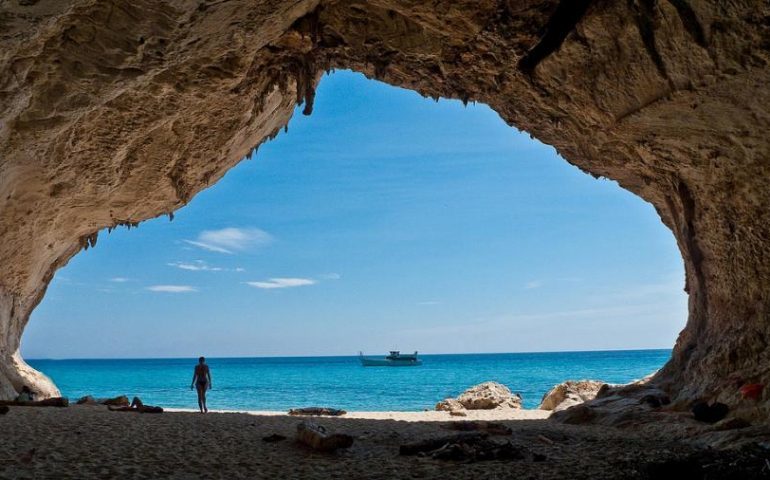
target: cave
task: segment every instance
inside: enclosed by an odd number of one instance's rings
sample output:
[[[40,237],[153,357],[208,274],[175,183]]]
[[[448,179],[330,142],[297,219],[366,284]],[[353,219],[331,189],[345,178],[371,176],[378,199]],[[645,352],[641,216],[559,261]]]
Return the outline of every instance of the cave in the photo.
[[[472,0],[428,2],[417,0],[325,1],[135,1],[21,0],[5,2],[0,9],[0,218],[0,399],[13,398],[25,383],[45,397],[59,394],[54,383],[25,364],[18,352],[23,329],[57,269],[82,250],[96,245],[99,230],[127,226],[175,211],[286,126],[297,104],[312,114],[314,90],[323,72],[346,68],[429,97],[486,103],[511,125],[556,148],[567,161],[594,176],[608,178],[652,204],[675,237],[684,261],[690,316],[675,345],[671,360],[648,381],[684,409],[697,399],[739,404],[741,385],[770,382],[770,196],[770,142],[766,134],[770,121],[770,5],[761,1],[740,1],[725,5],[697,0],[575,0]],[[756,414],[767,416],[767,388]]]

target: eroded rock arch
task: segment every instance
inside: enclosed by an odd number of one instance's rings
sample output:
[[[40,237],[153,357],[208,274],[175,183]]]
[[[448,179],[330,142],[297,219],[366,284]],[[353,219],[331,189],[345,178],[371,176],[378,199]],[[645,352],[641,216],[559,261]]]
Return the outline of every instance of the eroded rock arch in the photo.
[[[611,178],[654,205],[666,225],[673,231],[684,258],[690,317],[676,344],[672,359],[654,380],[682,402],[703,396],[734,402],[741,382],[770,382],[770,187],[770,110],[770,6],[765,1],[643,0],[442,0],[299,1],[260,0],[7,0],[0,5],[0,321],[0,398],[12,397],[24,382],[46,395],[57,393],[53,383],[27,366],[18,355],[19,340],[31,312],[40,300],[53,273],[82,248],[95,244],[100,228],[130,225],[178,209],[287,123],[296,104],[304,101],[309,114],[315,85],[324,69],[345,68],[434,97],[449,97],[488,103],[507,122],[554,146],[566,160],[594,175]]]

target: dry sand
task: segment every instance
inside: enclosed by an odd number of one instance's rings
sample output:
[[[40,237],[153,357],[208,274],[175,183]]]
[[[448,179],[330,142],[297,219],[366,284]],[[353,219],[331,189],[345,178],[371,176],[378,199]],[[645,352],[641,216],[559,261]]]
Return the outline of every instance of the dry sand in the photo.
[[[639,473],[646,462],[692,448],[639,431],[605,427],[561,425],[543,418],[548,412],[530,410],[472,412],[465,418],[451,417],[445,412],[357,412],[338,418],[313,418],[331,431],[352,434],[356,441],[350,449],[332,454],[321,454],[309,450],[293,441],[297,424],[303,419],[273,412],[219,413],[167,412],[159,415],[111,412],[102,406],[74,406],[67,408],[44,408],[12,407],[9,413],[0,417],[0,479],[163,478],[189,479],[200,478],[239,478],[378,479],[433,478],[437,479],[556,478],[568,479],[641,478]],[[469,419],[500,420],[514,430],[509,439],[527,451],[526,459],[469,463],[446,462],[429,458],[398,456],[399,444],[453,433],[445,428],[445,422]],[[261,438],[274,433],[286,436],[287,440],[267,444]],[[545,461],[534,461],[533,453],[545,455]]]

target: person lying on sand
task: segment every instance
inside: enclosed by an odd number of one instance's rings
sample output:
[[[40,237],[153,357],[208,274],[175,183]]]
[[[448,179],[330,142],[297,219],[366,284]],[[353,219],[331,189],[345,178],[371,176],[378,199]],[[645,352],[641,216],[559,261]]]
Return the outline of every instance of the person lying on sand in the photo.
[[[195,366],[194,373],[192,380],[191,389],[196,388],[197,390],[199,408],[201,413],[207,413],[208,409],[206,403],[206,391],[212,388],[211,376],[209,367],[205,362],[205,357],[200,356],[198,365]]]
[[[108,406],[108,409],[111,411],[130,412],[149,413],[162,413],[163,411],[162,407],[144,405],[142,401],[138,397],[134,397],[130,405],[131,406],[118,407]]]

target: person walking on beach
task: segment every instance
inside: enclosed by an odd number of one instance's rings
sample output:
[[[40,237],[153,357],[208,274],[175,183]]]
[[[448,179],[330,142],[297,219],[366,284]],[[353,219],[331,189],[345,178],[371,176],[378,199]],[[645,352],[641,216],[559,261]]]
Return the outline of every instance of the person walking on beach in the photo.
[[[198,365],[195,366],[194,373],[192,380],[191,389],[196,388],[197,390],[199,408],[201,413],[207,413],[208,409],[206,403],[206,391],[212,387],[211,376],[209,367],[205,362],[205,357],[200,356]]]

